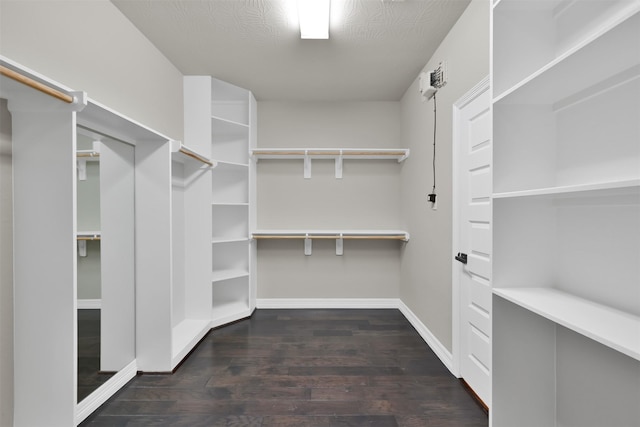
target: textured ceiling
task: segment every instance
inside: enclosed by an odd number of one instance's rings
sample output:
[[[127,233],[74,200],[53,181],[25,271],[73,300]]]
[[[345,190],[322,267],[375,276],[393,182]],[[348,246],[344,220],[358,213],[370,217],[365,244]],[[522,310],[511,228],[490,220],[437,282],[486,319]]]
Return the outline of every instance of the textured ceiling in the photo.
[[[111,0],[128,19],[185,75],[210,75],[253,91],[258,100],[399,100],[471,0],[332,0],[330,34],[330,40],[300,40],[295,11],[296,0]]]

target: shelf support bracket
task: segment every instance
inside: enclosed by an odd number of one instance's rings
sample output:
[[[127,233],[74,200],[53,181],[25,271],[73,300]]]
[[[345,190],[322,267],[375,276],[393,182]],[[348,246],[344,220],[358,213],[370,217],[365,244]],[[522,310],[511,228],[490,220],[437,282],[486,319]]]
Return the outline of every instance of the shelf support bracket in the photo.
[[[304,252],[305,256],[309,256],[312,255],[312,240],[313,239],[309,238],[309,234],[307,233],[305,238],[304,241]]]
[[[340,233],[339,237],[336,240],[336,255],[338,256],[342,256],[343,254],[343,233]]]
[[[343,150],[341,149],[340,148],[338,157],[336,157],[335,162],[335,178],[338,179],[342,179],[343,175]]]
[[[80,181],[84,181],[87,179],[86,160],[87,159],[78,159],[77,162],[78,180]]]
[[[87,241],[85,240],[79,240],[77,241],[78,249],[78,255],[81,257],[86,257],[87,255]]]
[[[304,178],[306,179],[310,179],[311,177],[311,159],[308,153],[308,150],[305,150],[304,159]]]

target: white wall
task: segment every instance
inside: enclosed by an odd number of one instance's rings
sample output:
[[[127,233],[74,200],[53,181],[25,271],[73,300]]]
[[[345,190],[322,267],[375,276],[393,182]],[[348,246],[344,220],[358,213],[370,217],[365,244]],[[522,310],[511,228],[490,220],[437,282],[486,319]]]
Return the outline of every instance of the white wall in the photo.
[[[333,160],[317,160],[312,162],[312,179],[303,179],[303,160],[260,160],[257,169],[257,216],[258,228],[389,228],[398,229],[400,222],[400,173],[402,165],[393,160],[344,161],[342,180],[335,179]],[[398,298],[401,243],[385,241],[344,241],[344,256],[335,256],[335,241],[313,241],[313,256],[304,256],[302,240],[263,240],[258,242],[258,298]],[[258,143],[261,148],[311,147],[338,148],[400,148],[400,102],[310,102],[306,103],[258,102]]]
[[[12,196],[11,119],[7,106],[6,100],[0,100],[0,426],[11,426],[13,422],[13,317],[13,250]]]
[[[473,0],[426,65],[425,70],[435,69],[441,60],[448,64],[448,84],[437,93],[437,110],[436,192],[438,196],[437,210],[433,211],[425,198],[432,190],[433,112],[433,100],[424,103],[418,91],[417,78],[407,90],[401,101],[402,145],[411,149],[411,155],[402,171],[402,221],[411,233],[411,241],[407,246],[402,260],[400,297],[445,347],[452,350],[452,279],[451,275],[452,239],[452,104],[489,73],[489,0]]]
[[[26,1],[2,0],[0,4],[0,54],[75,90],[87,91],[89,97],[172,138],[182,140],[183,121],[182,75],[111,2],[104,0],[79,1],[67,0],[45,1],[40,0]]]

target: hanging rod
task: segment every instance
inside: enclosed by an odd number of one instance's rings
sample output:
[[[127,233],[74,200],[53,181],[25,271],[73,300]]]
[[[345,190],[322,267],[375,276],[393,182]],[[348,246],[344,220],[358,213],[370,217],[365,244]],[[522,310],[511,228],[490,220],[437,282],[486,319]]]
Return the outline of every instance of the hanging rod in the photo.
[[[88,151],[90,152],[77,152],[76,155],[77,158],[92,158],[99,157],[101,153],[93,151]]]
[[[97,236],[77,236],[76,240],[77,239],[79,241],[90,241],[101,240],[101,236],[95,235]]]
[[[205,157],[199,154],[182,144],[182,142],[177,140],[171,140],[170,145],[171,151],[175,153],[179,152],[189,157],[205,164],[211,167],[215,167],[217,165]]]
[[[30,87],[67,103],[74,103],[74,97],[52,88],[8,68],[0,65],[0,74],[5,76]]]
[[[205,158],[184,148],[180,148],[179,151],[185,155],[197,160],[210,166],[215,166],[212,162]]]

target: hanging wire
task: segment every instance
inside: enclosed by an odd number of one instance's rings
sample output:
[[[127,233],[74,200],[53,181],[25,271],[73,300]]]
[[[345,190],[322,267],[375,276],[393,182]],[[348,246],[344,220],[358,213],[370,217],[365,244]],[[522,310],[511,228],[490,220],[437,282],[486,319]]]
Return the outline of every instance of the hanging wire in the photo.
[[[432,193],[435,194],[436,186],[436,137],[437,113],[436,94],[433,95],[434,105],[434,115],[433,138],[433,159],[432,163],[433,175],[433,182]]]

